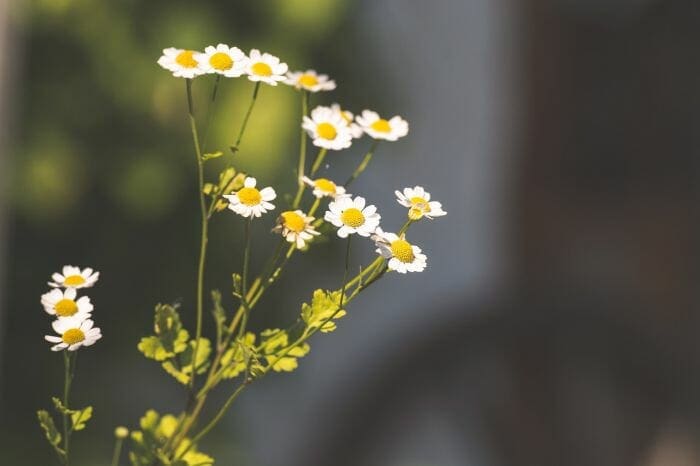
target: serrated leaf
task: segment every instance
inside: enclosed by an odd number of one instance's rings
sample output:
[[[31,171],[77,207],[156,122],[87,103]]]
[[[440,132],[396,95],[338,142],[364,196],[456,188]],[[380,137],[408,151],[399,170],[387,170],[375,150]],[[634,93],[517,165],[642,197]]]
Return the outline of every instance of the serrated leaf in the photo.
[[[213,193],[217,193],[218,191],[218,187],[211,183],[205,183],[202,189],[203,194],[204,194],[208,196],[212,194]]]
[[[223,378],[227,379],[234,378],[244,371],[250,366],[255,366],[257,362],[256,350],[254,346],[256,338],[255,333],[247,332],[244,337],[233,342],[230,348],[225,351],[221,359],[220,364],[223,369],[222,374]]]
[[[61,414],[71,415],[74,411],[71,410],[64,406],[61,400],[57,397],[51,397],[52,401],[54,403],[55,409]]]
[[[312,300],[310,304],[304,303],[301,310],[301,317],[309,331],[318,328],[321,332],[326,333],[334,331],[336,327],[334,320],[338,319],[346,315],[345,310],[339,310],[341,291],[336,291],[330,292],[318,289],[313,292]]]
[[[82,430],[86,427],[86,423],[91,419],[93,412],[92,406],[89,406],[80,410],[74,410],[71,414],[71,418],[72,426],[73,430],[77,431]]]
[[[37,415],[39,423],[45,434],[47,440],[53,447],[57,448],[61,441],[62,437],[58,430],[57,430],[53,419],[49,412],[44,410],[37,411]]]
[[[268,364],[274,371],[279,372],[285,371],[287,372],[295,370],[298,366],[297,359],[306,355],[310,350],[309,344],[303,343],[290,348],[289,337],[286,331],[278,329],[269,329],[262,332],[263,341],[260,347],[261,352],[263,353]]]
[[[177,367],[173,361],[166,361],[162,363],[163,369],[169,374],[174,377],[177,381],[185,385],[189,384],[190,379],[190,375],[186,374]]]

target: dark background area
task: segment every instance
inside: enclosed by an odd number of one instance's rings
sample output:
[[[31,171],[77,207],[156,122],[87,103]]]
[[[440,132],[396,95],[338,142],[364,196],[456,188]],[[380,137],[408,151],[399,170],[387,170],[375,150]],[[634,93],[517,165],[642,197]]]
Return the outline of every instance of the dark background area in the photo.
[[[181,300],[184,310],[193,310],[198,233],[196,189],[183,83],[155,65],[162,47],[177,46],[199,49],[221,42],[271,51],[296,69],[314,68],[330,74],[340,85],[331,95],[314,96],[313,104],[339,102],[356,112],[366,108],[404,116],[412,126],[408,138],[382,147],[354,191],[374,200],[387,224],[398,225],[405,213],[393,200],[393,189],[422,184],[442,203],[449,216],[417,226],[413,237],[429,256],[425,273],[388,278],[357,301],[334,334],[317,338],[297,373],[269,376],[247,393],[219,429],[199,446],[222,465],[557,466],[700,466],[700,355],[698,341],[698,164],[700,113],[700,6],[696,1],[628,0],[437,0],[379,0],[158,1],[34,0],[0,7],[0,436],[3,465],[52,464],[33,415],[61,389],[63,363],[42,339],[50,324],[38,301],[52,272],[67,263],[96,267],[103,275],[90,294],[104,339],[81,354],[73,399],[96,406],[91,428],[75,437],[76,464],[108,465],[114,425],[134,426],[148,407],[171,413],[181,408],[183,391],[155,364],[140,357],[135,343],[151,329],[154,303]],[[291,190],[298,145],[298,94],[283,87],[263,87],[237,165],[282,192]],[[263,304],[252,325],[258,328],[286,325],[314,287],[336,287],[342,275],[342,244],[330,241],[299,259]],[[232,215],[214,221],[207,287],[225,290],[241,259],[241,226]],[[238,127],[253,86],[243,79],[225,81],[211,135],[211,147],[226,148]],[[329,174],[343,178],[367,149],[364,139],[345,152],[329,155]],[[262,265],[268,243],[260,240],[253,250],[254,268]],[[212,80],[206,77],[195,83],[196,98],[205,100]],[[368,244],[355,260],[364,262],[374,254]],[[261,223],[255,232],[265,239],[270,225]]]

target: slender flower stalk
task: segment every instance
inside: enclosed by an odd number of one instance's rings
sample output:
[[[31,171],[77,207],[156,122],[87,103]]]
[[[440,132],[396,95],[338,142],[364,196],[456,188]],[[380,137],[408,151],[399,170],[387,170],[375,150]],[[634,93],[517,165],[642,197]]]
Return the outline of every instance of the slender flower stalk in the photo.
[[[327,153],[327,149],[325,148],[321,148],[314,162],[311,170],[309,174],[313,177],[320,167]]]
[[[187,79],[186,84],[189,118],[195,151],[198,173],[198,190],[200,209],[201,223],[200,248],[197,274],[196,329],[195,345],[193,353],[193,360],[197,360],[202,328],[203,300],[204,275],[208,238],[208,216],[205,202],[204,185],[204,162],[201,155],[201,150],[194,112],[194,108],[192,96],[192,79]],[[193,392],[196,376],[196,371],[193,371],[190,381],[190,391]]]
[[[65,408],[67,409],[69,405],[69,399],[72,382],[75,374],[75,368],[77,361],[77,352],[73,351],[63,350],[64,364],[64,387],[62,403]],[[69,466],[70,462],[70,438],[72,433],[72,429],[70,426],[70,414],[64,410],[63,415],[64,450],[65,454],[64,465]]]
[[[248,123],[251,114],[257,99],[260,87],[260,83],[259,81],[255,83],[252,98],[241,125],[235,144],[231,148],[231,152],[235,153],[240,149],[240,145]]]
[[[367,167],[372,158],[378,144],[378,140],[374,139],[372,142],[368,151],[363,158],[361,162],[348,179],[344,185],[345,188],[349,187],[364,171]]]
[[[305,187],[305,184],[303,180],[305,170],[306,148],[306,131],[302,126],[300,130],[300,153],[297,171],[298,179],[298,189],[296,195],[292,204],[292,208],[295,209],[299,207]],[[302,90],[301,94],[302,98],[302,121],[307,116],[308,110],[308,101],[309,95],[306,90]]]

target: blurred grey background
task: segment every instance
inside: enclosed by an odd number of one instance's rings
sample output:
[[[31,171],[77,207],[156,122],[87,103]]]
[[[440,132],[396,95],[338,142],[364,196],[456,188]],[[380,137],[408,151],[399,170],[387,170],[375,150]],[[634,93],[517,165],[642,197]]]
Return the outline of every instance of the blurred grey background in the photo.
[[[698,277],[697,164],[700,91],[700,6],[696,1],[628,0],[525,0],[351,1],[347,0],[161,1],[37,0],[0,4],[0,359],[0,441],[7,464],[40,465],[52,460],[34,420],[34,411],[60,390],[62,363],[41,340],[49,325],[38,300],[52,271],[66,262],[93,266],[102,272],[101,282],[90,292],[105,338],[81,357],[74,399],[95,404],[94,425],[76,440],[77,464],[108,464],[114,425],[134,426],[147,407],[174,412],[182,405],[183,390],[134,348],[140,337],[150,331],[155,302],[179,300],[191,311],[198,235],[196,194],[183,85],[154,64],[164,46],[198,48],[221,42],[271,51],[296,68],[317,68],[339,81],[337,92],[314,97],[312,105],[337,101],[356,112],[366,108],[404,116],[412,126],[408,138],[380,146],[369,171],[352,189],[376,203],[386,225],[399,227],[406,212],[394,203],[393,189],[421,184],[444,204],[449,216],[415,226],[410,235],[429,255],[425,273],[388,277],[357,300],[335,334],[318,336],[295,374],[270,376],[246,392],[224,424],[199,447],[227,465],[606,465],[673,466],[700,465],[698,407],[697,281]],[[263,183],[290,190],[298,142],[298,95],[287,88],[264,87],[236,166],[254,172]],[[342,244],[324,244],[294,262],[303,273],[285,275],[251,322],[257,328],[286,325],[315,287],[337,287],[342,277]],[[228,290],[230,273],[241,264],[240,221],[224,215],[214,223],[208,286]],[[222,88],[210,146],[225,149],[238,125],[253,86],[236,79]],[[329,155],[325,174],[343,179],[369,146],[363,139],[344,153]],[[258,267],[265,259],[265,243],[258,241],[252,257]],[[210,82],[196,81],[195,96],[205,100]],[[356,264],[372,259],[371,246],[355,255]],[[264,238],[270,225],[260,223],[256,231]]]

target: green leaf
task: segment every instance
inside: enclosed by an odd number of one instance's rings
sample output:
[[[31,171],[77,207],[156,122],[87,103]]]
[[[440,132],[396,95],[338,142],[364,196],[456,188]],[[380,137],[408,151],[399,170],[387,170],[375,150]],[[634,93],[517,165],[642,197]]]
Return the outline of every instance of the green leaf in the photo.
[[[275,372],[289,372],[295,370],[298,366],[298,358],[305,356],[310,350],[310,346],[304,342],[289,348],[289,337],[286,331],[278,329],[269,329],[262,332],[263,341],[260,347],[261,352],[265,355],[268,364]]]
[[[44,431],[48,441],[52,446],[57,447],[61,441],[62,437],[56,427],[52,417],[46,410],[40,410],[36,412],[41,427]]]
[[[202,155],[202,161],[207,161],[213,159],[219,158],[219,157],[223,156],[223,152],[221,151],[215,151],[217,152],[210,153],[206,153]]]
[[[226,312],[222,304],[222,296],[220,290],[212,290],[211,294],[213,305],[212,314],[217,327],[220,331],[223,330],[224,324],[227,319]]]
[[[257,352],[255,346],[256,335],[247,331],[243,338],[238,339],[232,343],[230,348],[225,351],[221,359],[220,364],[223,369],[222,374],[223,378],[228,379],[236,377],[250,367],[253,368],[260,365],[257,358]]]
[[[334,331],[336,327],[334,320],[338,319],[346,315],[345,310],[339,310],[341,291],[335,291],[331,292],[318,289],[313,294],[311,304],[304,303],[302,306],[301,315],[302,319],[305,323],[308,331],[318,328],[321,332],[326,333]]]
[[[154,327],[155,335],[142,338],[137,347],[147,358],[159,361],[164,361],[186,350],[189,337],[189,333],[182,326],[179,315],[174,306],[159,304],[155,308]]]
[[[209,357],[211,353],[211,344],[209,340],[205,338],[200,338],[198,347],[196,360],[193,365],[192,360],[196,344],[195,340],[191,340],[188,344],[186,350],[181,353],[177,359],[173,359],[166,361],[162,364],[163,368],[178,381],[183,384],[188,384],[190,380],[191,376],[194,371],[198,374],[205,372],[209,365]]]
[[[80,410],[75,411],[71,414],[72,428],[76,431],[83,430],[86,426],[87,421],[91,419],[93,412],[92,405],[87,407]]]
[[[65,415],[69,415],[75,412],[71,410],[64,406],[61,400],[57,397],[52,397],[51,399],[54,404],[55,408],[59,413],[60,414]]]

